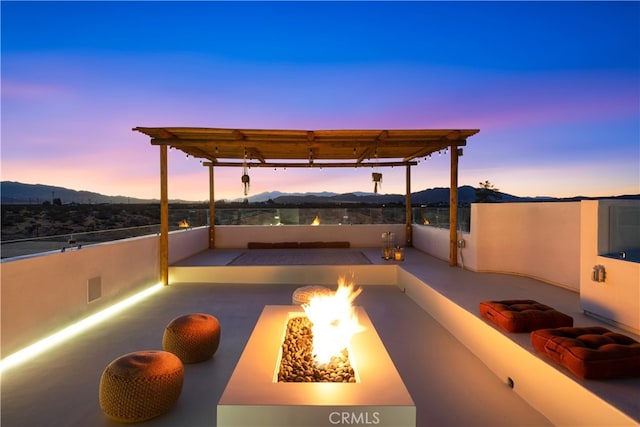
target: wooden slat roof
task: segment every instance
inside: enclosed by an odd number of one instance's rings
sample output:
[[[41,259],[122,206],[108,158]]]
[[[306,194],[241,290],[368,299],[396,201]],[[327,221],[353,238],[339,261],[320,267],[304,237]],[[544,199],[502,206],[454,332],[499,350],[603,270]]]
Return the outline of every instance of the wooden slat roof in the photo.
[[[215,166],[240,166],[246,154],[247,162],[253,166],[288,167],[303,166],[330,167],[389,166],[415,164],[417,159],[450,147],[465,146],[467,138],[478,133],[479,129],[367,130],[287,130],[253,129],[198,128],[190,127],[136,127],[132,130],[148,135],[152,145],[167,145]]]

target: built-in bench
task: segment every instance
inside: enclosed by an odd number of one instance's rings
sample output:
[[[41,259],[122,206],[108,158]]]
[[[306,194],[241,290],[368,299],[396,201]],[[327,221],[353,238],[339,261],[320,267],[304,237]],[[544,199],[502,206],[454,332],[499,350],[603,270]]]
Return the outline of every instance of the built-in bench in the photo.
[[[328,242],[318,241],[312,242],[248,242],[247,247],[250,249],[275,249],[310,248],[350,248],[350,242],[346,241],[330,241]]]

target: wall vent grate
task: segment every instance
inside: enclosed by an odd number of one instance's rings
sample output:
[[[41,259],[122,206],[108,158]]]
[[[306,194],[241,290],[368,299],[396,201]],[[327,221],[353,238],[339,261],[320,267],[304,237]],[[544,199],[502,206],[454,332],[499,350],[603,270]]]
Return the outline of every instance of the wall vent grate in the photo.
[[[88,279],[87,284],[87,301],[88,303],[100,298],[101,296],[101,277],[99,276]]]

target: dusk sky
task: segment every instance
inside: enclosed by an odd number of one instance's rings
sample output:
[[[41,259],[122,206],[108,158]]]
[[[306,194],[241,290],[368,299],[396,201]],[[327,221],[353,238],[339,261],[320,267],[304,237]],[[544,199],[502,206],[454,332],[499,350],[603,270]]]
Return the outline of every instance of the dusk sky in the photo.
[[[472,185],[487,180],[501,191],[521,196],[608,196],[640,193],[640,2],[124,2],[1,2],[1,179],[141,198],[159,198],[159,152],[146,135],[131,131],[135,126],[297,129],[480,129],[479,134],[469,138],[459,165],[459,185]],[[251,169],[251,195],[267,191],[306,192],[336,192],[373,191],[370,169]],[[198,161],[172,149],[169,154],[169,198],[208,200],[208,171]],[[449,156],[426,159],[412,169],[412,191],[449,186]],[[242,198],[241,168],[219,168],[215,175],[215,199]],[[405,168],[384,169],[381,193],[405,193]]]

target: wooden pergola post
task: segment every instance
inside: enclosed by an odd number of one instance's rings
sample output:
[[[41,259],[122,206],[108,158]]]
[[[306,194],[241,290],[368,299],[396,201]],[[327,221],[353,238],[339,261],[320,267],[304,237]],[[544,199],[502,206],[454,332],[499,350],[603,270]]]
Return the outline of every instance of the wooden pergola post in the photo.
[[[168,271],[169,259],[168,236],[168,183],[167,152],[168,150],[166,145],[160,145],[160,190],[161,194],[160,217],[160,246],[159,250],[160,266],[160,277],[162,285],[168,285]]]
[[[457,210],[458,202],[458,151],[457,146],[453,145],[449,147],[451,152],[450,165],[450,221],[449,225],[450,231],[450,240],[449,263],[450,266],[457,266],[457,216],[458,208]]]
[[[214,191],[214,169],[212,163],[209,167],[209,248],[214,250],[215,246],[215,214]]]
[[[406,231],[406,246],[411,248],[412,244],[412,216],[411,193],[411,167],[408,163],[406,166],[406,198],[405,202],[406,206],[406,219],[405,223]]]

